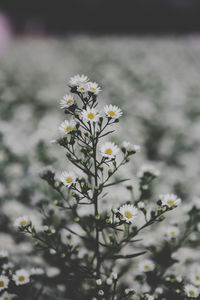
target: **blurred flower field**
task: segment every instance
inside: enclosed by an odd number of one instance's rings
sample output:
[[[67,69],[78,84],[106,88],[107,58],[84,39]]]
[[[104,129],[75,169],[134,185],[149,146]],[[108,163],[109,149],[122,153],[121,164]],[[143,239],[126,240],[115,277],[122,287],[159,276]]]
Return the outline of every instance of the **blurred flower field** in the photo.
[[[98,100],[104,105],[108,103],[119,106],[123,112],[121,125],[117,127],[117,133],[113,141],[117,143],[124,139],[141,146],[141,151],[131,165],[122,167],[121,174],[127,178],[135,178],[130,182],[134,187],[134,194],[139,194],[137,174],[142,165],[152,165],[161,172],[154,187],[152,197],[161,193],[175,193],[182,199],[182,203],[157,230],[158,243],[163,240],[163,234],[170,235],[167,224],[173,225],[175,221],[180,224],[188,218],[186,214],[193,205],[200,209],[200,187],[199,182],[200,170],[199,166],[200,154],[200,39],[192,36],[175,38],[137,37],[99,37],[77,36],[64,39],[37,39],[19,38],[13,41],[6,54],[0,57],[0,174],[0,250],[7,250],[14,263],[25,268],[43,267],[50,279],[58,270],[43,260],[42,255],[38,256],[28,238],[17,233],[13,226],[15,219],[22,215],[31,215],[34,224],[39,230],[42,226],[41,204],[49,197],[55,202],[57,194],[50,191],[38,175],[47,165],[60,172],[67,166],[63,164],[63,151],[50,142],[58,136],[58,127],[64,119],[59,107],[59,101],[67,93],[67,82],[73,74],[86,74],[103,88]],[[185,276],[187,272],[186,267],[191,265],[200,258],[198,240],[200,235],[197,230],[191,236],[189,242],[194,243],[195,247],[189,250],[185,247],[173,254],[175,259],[181,256],[180,262],[173,267],[176,275]],[[127,196],[124,191],[129,183],[124,183],[124,189],[116,188],[110,196],[111,201],[103,206],[118,206],[118,201]],[[148,231],[144,234],[146,245],[151,244],[153,238]],[[54,209],[53,205],[49,207],[49,212]],[[62,285],[59,289],[62,295]],[[31,262],[28,255],[32,255]]]

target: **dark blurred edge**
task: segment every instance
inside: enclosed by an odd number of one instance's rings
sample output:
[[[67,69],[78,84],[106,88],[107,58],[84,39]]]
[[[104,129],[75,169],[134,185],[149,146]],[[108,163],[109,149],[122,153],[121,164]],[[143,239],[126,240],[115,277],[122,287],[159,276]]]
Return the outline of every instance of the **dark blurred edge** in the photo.
[[[105,33],[157,33],[165,33],[176,32],[180,33],[191,32],[196,32],[200,31],[200,0],[120,0],[81,0],[39,1],[9,1],[11,0],[4,1],[0,0],[0,10],[10,18],[16,33],[22,33],[27,30],[42,30],[46,33],[57,34],[63,34],[76,32],[81,33],[85,32],[98,34]]]

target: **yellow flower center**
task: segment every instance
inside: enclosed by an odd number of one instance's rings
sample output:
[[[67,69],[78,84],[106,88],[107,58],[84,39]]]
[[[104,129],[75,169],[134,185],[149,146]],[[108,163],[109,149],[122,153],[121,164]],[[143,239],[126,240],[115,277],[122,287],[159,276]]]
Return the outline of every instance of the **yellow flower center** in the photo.
[[[24,220],[23,219],[20,223],[21,226],[25,226],[26,225],[26,221]]]
[[[113,151],[111,151],[113,150],[109,148],[108,149],[107,148],[105,152],[107,155],[111,155]]]
[[[92,91],[94,92],[96,90],[93,86]]]
[[[72,131],[72,126],[70,125],[66,127],[66,130],[68,133],[71,129]]]
[[[173,205],[174,203],[174,201],[172,200],[168,200],[168,202],[166,202],[170,205]]]
[[[128,211],[126,211],[125,214],[126,218],[130,219],[132,217],[132,213]]]
[[[81,87],[80,90],[83,91],[86,89],[83,87]]]
[[[89,113],[88,116],[89,119],[93,119],[94,118],[94,114],[93,113]]]
[[[0,281],[0,287],[4,287],[4,281]]]
[[[115,112],[114,111],[110,111],[107,113],[111,116],[115,116]]]
[[[9,300],[9,297],[6,296],[5,298],[4,296],[4,300]]]
[[[67,101],[67,105],[68,104],[72,103],[72,99],[68,99]]]
[[[171,231],[171,236],[175,237],[174,236],[176,235],[174,231],[172,233]]]
[[[66,180],[67,183],[71,183],[72,182],[72,178],[71,177],[67,177]]]
[[[145,265],[144,268],[145,270],[149,270],[149,265]]]
[[[190,290],[189,292],[190,296],[194,296],[195,294],[193,290]]]
[[[198,275],[196,275],[195,278],[196,280],[200,280],[200,276]]]
[[[21,275],[21,276],[18,277],[18,279],[21,283],[22,282],[25,280],[25,277]]]

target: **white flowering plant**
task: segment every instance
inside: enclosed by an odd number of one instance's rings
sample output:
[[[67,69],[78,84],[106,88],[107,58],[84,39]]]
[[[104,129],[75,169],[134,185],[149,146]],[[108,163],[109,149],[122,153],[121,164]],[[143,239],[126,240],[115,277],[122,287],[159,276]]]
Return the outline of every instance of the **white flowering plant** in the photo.
[[[166,213],[171,212],[181,204],[181,199],[173,193],[158,195],[157,200],[152,197],[152,181],[159,176],[159,171],[151,165],[142,166],[138,173],[139,190],[137,194],[131,184],[124,186],[129,179],[116,176],[120,168],[125,167],[140,150],[139,146],[125,141],[119,146],[111,136],[123,114],[121,109],[115,105],[105,105],[103,109],[99,110],[97,98],[101,90],[97,83],[89,81],[88,77],[84,75],[76,75],[69,80],[70,92],[60,100],[60,108],[64,111],[66,118],[59,127],[59,137],[53,142],[65,148],[66,159],[71,164],[58,175],[53,169],[48,168],[42,172],[41,176],[54,190],[50,198],[41,200],[39,206],[43,216],[41,229],[36,228],[30,217],[25,215],[16,219],[14,226],[22,233],[30,234],[34,240],[35,251],[42,251],[44,261],[54,269],[44,277],[44,272],[35,268],[30,271],[14,268],[10,271],[5,270],[5,262],[1,266],[2,274],[0,278],[0,295],[4,300],[12,297],[23,298],[23,287],[29,288],[29,299],[67,299],[71,300],[86,299],[97,300],[160,299],[178,299],[197,298],[199,294],[200,278],[199,269],[192,270],[188,281],[174,275],[170,268],[178,261],[172,254],[185,245],[190,246],[199,244],[188,239],[190,234],[198,231],[197,224],[200,218],[200,210],[196,207],[191,208],[188,214],[188,218],[181,231],[176,223],[166,227],[164,242],[160,244],[155,243],[156,235],[153,230],[164,221]],[[128,192],[128,200],[120,199],[110,206],[108,190],[112,190],[118,186]],[[142,235],[146,231],[151,232],[154,241],[146,244]],[[40,276],[40,280],[34,279],[35,274]],[[56,296],[52,296],[49,288]],[[11,290],[10,296],[5,294]],[[55,198],[50,202],[51,197]]]

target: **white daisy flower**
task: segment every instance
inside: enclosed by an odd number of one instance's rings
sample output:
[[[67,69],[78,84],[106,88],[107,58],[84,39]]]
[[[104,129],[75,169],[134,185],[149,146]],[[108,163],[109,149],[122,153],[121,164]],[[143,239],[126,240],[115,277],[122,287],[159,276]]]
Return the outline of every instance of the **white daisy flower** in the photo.
[[[44,270],[41,268],[31,268],[30,273],[30,275],[43,275],[44,274]]]
[[[132,288],[126,288],[125,291],[126,296],[127,295],[132,292],[134,292],[136,291]]]
[[[89,108],[88,106],[88,108],[82,111],[81,116],[82,120],[86,122],[98,122],[99,118],[99,116],[100,116],[98,111],[94,108]]]
[[[197,288],[194,286],[190,284],[189,284],[184,287],[185,294],[186,292],[187,297],[193,298],[197,298],[199,296],[199,292]]]
[[[77,91],[81,93],[85,93],[88,92],[88,85],[84,83],[80,84],[77,88]]]
[[[80,85],[83,84],[87,83],[89,79],[88,78],[88,77],[84,75],[80,75],[78,74],[70,78],[69,82],[69,86],[71,87],[75,87]]]
[[[20,269],[16,271],[12,278],[14,279],[12,280],[16,282],[14,283],[18,286],[19,285],[23,285],[29,282],[30,280],[30,275],[28,271],[24,269]]]
[[[74,127],[75,128],[76,123],[72,118],[71,120],[67,121],[69,120],[64,120],[66,121],[62,122],[59,128],[59,130],[62,136],[64,136],[68,134],[69,132],[73,131]]]
[[[189,275],[191,283],[195,285],[196,286],[200,286],[200,266],[197,266],[193,267]]]
[[[7,276],[1,275],[0,276],[0,291],[4,291],[3,290],[8,288],[9,280]]]
[[[132,144],[129,142],[124,141],[122,144],[122,149],[124,149],[128,152],[140,152],[140,147],[141,146]]]
[[[6,270],[10,269],[14,267],[14,264],[12,262],[8,262],[8,263],[2,265],[2,267],[5,271]]]
[[[62,172],[60,176],[60,180],[65,186],[69,187],[73,184],[76,183],[76,178],[77,178],[73,172],[69,172],[66,171]]]
[[[158,177],[160,175],[160,171],[157,169],[152,165],[142,165],[137,174],[138,177],[141,178],[143,177],[146,172],[147,175],[147,173],[152,175],[156,177]]]
[[[168,227],[165,234],[167,239],[169,240],[172,239],[177,238],[179,236],[180,232],[179,228],[176,226],[171,226],[169,227]]]
[[[0,300],[9,300],[14,299],[12,298],[16,296],[15,295],[7,293],[8,292],[4,292],[0,297]]]
[[[110,118],[115,119],[117,119],[122,116],[123,113],[121,109],[115,105],[113,105],[109,104],[111,105],[106,105],[104,108],[105,115]]]
[[[87,88],[88,92],[90,92],[96,95],[98,95],[101,91],[101,89],[96,82],[90,82],[87,84]]]
[[[128,223],[133,223],[138,213],[138,211],[136,207],[132,205],[128,204],[124,204],[126,205],[121,206],[118,211],[121,215],[121,219],[127,222]]]
[[[116,158],[114,157],[118,154],[119,150],[118,146],[116,145],[112,142],[107,142],[101,146],[100,151],[100,152],[103,157],[109,158],[113,159],[111,158]]]
[[[169,207],[176,206],[180,205],[181,203],[181,199],[179,198],[174,194],[162,194],[164,195],[159,195],[159,199],[161,200],[163,206],[165,206],[165,205]]]
[[[19,217],[15,220],[14,225],[16,228],[25,227],[31,224],[31,220],[29,216],[21,216],[23,217]]]
[[[146,260],[142,260],[139,264],[138,266],[139,272],[143,273],[144,272],[149,272],[154,270],[155,269],[155,265],[153,261],[148,259],[144,259]]]
[[[74,104],[74,96],[72,94],[68,94],[64,96],[60,101],[60,108],[63,109],[67,108]]]
[[[9,257],[8,256],[8,252],[5,250],[0,250],[0,259],[3,258]]]

